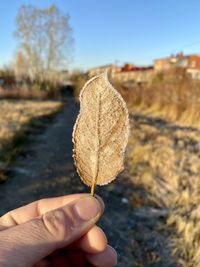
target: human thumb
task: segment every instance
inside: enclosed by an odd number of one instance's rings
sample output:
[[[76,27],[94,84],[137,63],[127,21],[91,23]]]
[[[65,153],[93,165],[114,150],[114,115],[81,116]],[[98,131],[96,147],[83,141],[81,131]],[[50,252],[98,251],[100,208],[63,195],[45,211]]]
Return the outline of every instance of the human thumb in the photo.
[[[86,233],[97,221],[100,217],[104,209],[102,201],[88,195],[55,210],[48,212],[43,215],[32,220],[0,232],[0,260],[1,266],[12,267],[18,266],[23,267],[32,266],[37,262],[50,254],[54,251],[70,244],[78,239]],[[9,266],[8,262],[12,262]]]

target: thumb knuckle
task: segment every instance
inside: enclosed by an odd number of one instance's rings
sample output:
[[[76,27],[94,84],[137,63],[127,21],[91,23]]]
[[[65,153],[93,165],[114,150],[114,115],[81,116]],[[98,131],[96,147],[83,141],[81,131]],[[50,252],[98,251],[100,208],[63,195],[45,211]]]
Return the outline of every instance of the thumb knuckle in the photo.
[[[52,211],[45,213],[42,217],[43,223],[45,227],[50,235],[54,240],[61,241],[65,240],[69,237],[71,228],[71,221],[69,217],[64,210],[60,209]]]

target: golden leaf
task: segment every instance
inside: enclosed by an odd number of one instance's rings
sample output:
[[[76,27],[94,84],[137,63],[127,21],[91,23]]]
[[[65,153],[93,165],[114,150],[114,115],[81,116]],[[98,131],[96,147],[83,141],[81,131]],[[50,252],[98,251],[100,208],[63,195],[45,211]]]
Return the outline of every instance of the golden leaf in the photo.
[[[95,185],[102,185],[107,184],[113,180],[124,168],[124,155],[126,146],[128,141],[129,125],[128,111],[125,103],[121,96],[108,81],[107,72],[104,73],[89,80],[83,88],[80,94],[80,111],[75,124],[73,132],[74,154],[74,158],[78,173],[85,184],[92,187],[92,195],[94,192]]]

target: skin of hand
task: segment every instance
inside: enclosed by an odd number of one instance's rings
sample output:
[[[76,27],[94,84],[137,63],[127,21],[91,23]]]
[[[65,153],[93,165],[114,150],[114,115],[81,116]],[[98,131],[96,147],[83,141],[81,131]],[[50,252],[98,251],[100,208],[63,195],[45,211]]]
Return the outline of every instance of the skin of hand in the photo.
[[[87,194],[75,194],[56,198],[42,199],[7,213],[0,218],[0,266],[3,267],[87,267],[111,267],[116,266],[117,260],[117,255],[114,249],[107,244],[107,240],[103,231],[98,227],[95,224],[101,216],[104,210],[104,205],[102,200],[98,197],[94,198]]]

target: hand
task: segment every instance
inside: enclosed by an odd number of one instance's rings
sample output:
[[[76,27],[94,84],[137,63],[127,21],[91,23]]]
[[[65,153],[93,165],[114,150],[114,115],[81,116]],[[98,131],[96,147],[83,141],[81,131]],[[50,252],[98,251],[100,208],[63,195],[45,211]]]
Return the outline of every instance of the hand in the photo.
[[[116,253],[114,249],[107,245],[107,240],[105,235],[101,229],[95,225],[95,224],[102,214],[104,209],[103,201],[99,198],[92,197],[87,194],[77,194],[60,197],[40,200],[14,210],[9,212],[0,218],[0,267],[59,267],[85,267],[89,266],[104,267],[112,267],[116,265]]]

